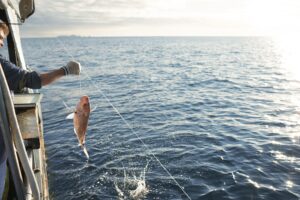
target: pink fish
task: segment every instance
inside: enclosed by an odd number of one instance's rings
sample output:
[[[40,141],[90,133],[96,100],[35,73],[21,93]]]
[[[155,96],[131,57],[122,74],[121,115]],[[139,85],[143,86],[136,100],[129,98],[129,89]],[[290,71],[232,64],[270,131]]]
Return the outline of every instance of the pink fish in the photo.
[[[82,96],[76,107],[75,111],[71,114],[67,116],[67,119],[71,119],[73,118],[74,127],[74,131],[76,135],[79,142],[79,147],[80,145],[83,150],[83,151],[87,158],[89,158],[89,156],[85,146],[85,140],[88,124],[89,116],[91,111],[90,107],[89,98],[88,96]]]

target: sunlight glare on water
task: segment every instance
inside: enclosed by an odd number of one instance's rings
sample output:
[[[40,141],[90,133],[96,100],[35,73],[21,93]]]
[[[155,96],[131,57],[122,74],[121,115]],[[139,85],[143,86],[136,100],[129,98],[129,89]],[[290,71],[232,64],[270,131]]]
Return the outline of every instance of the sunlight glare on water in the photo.
[[[289,82],[284,87],[289,93],[289,95],[286,95],[284,101],[288,102],[295,112],[294,116],[293,114],[289,115],[287,120],[294,124],[298,124],[300,121],[300,95],[299,91],[300,87],[300,61],[299,57],[300,47],[300,39],[294,34],[288,34],[290,35],[278,36],[272,38],[274,43],[274,50],[277,57],[279,63],[279,67],[283,73],[286,78]],[[294,129],[292,132],[287,130],[291,138],[294,143],[299,143],[300,133],[300,129],[296,131]]]
[[[281,66],[287,73],[290,77],[291,78],[298,80],[300,80],[300,68],[299,66],[300,62],[299,58],[300,44],[300,40],[297,36],[291,35],[286,35],[285,37],[281,36],[273,37],[273,39],[275,46],[275,50],[278,55],[278,57],[281,62]]]

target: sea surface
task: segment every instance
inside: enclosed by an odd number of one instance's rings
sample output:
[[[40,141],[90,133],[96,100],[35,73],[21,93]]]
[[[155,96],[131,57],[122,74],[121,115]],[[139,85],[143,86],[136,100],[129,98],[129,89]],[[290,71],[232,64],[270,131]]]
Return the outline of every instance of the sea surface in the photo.
[[[300,61],[290,59],[293,52],[288,52],[273,39],[261,37],[102,37],[56,37],[58,38],[23,39],[22,43],[27,64],[34,70],[42,72],[63,66],[70,60],[80,61],[82,65],[82,75],[78,77],[71,76],[61,79],[55,83],[38,91],[44,94],[42,103],[50,193],[51,199],[59,200],[78,199],[149,199],[175,200],[180,199],[245,200],[249,199],[295,200],[300,198],[300,69]],[[73,130],[72,120],[64,119],[72,111],[82,95],[89,95],[93,110],[90,116],[86,144],[90,157],[88,161],[79,146]]]

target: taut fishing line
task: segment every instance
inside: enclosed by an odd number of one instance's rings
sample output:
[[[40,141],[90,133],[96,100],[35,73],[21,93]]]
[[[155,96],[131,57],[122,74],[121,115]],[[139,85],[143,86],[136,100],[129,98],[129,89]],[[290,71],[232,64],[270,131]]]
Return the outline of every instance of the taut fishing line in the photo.
[[[132,127],[127,121],[104,93],[95,83],[89,75],[85,70],[83,70],[84,67],[82,66],[82,71],[85,75],[89,81],[91,81],[93,85],[99,93],[100,93],[113,109],[126,125],[131,131],[138,139],[144,146],[146,149],[148,151],[164,170],[174,182],[181,190],[187,198],[191,200],[191,198],[184,189],[178,182],[165,166],[162,163],[157,157],[154,153],[153,154],[147,144],[143,141]],[[75,61],[75,59],[73,55],[68,51],[63,41],[62,41],[57,37],[54,38],[60,43],[64,50],[70,58]],[[81,78],[80,80],[80,91],[81,89]]]
[[[135,134],[138,139],[144,146],[147,150],[161,166],[165,171],[171,178],[182,191],[186,196],[188,199],[192,199],[190,197],[185,191],[183,187],[177,181],[169,171],[161,162],[151,151],[147,144],[144,143],[144,142],[134,130],[132,127],[122,115],[118,110],[112,103],[109,99],[104,93],[95,83],[85,70],[82,70],[83,72],[86,76],[88,80],[92,82],[92,83],[96,89],[105,99],[117,114],[127,126],[131,131],[134,135]],[[66,51],[71,57],[74,61],[75,60],[73,56],[69,53]],[[56,37],[56,38],[59,42],[59,38]],[[66,50],[66,48],[64,45],[64,49]],[[60,43],[63,44],[62,40]],[[86,68],[84,67],[82,66],[82,68]],[[81,83],[80,84],[81,86]]]

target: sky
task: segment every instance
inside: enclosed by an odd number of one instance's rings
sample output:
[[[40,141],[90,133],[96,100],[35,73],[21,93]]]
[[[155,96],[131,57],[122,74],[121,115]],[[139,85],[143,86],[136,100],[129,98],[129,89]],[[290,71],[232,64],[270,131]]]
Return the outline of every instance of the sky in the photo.
[[[94,36],[245,36],[298,35],[300,31],[300,0],[80,0],[35,0],[35,6],[36,10],[33,16],[27,19],[21,27],[22,37],[49,37],[65,35]]]

